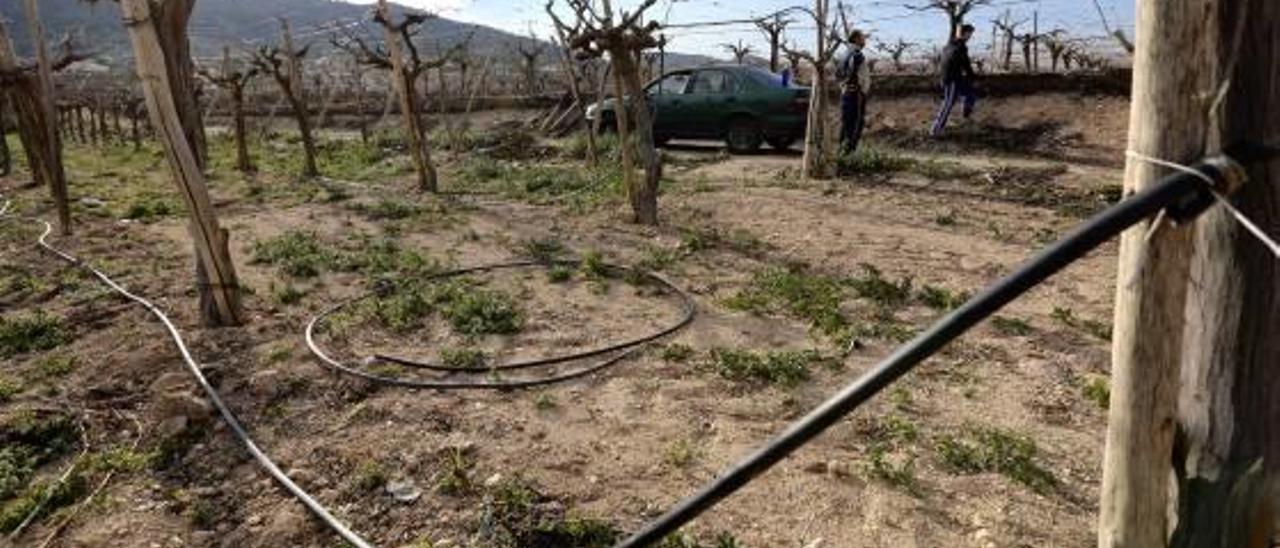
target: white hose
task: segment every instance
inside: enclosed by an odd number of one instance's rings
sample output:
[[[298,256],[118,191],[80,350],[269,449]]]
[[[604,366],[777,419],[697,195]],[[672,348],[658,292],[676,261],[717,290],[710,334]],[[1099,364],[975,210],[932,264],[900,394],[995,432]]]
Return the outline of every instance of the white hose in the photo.
[[[186,367],[237,438],[241,441],[252,456],[269,474],[331,529],[357,548],[374,548],[371,544],[352,531],[285,474],[272,459],[260,449],[231,410],[226,405],[216,390],[208,381],[190,352],[179,331],[166,314],[150,301],[127,290],[105,274],[74,257],[55,248],[46,242],[46,238],[52,231],[52,227],[48,222],[37,219],[30,219],[45,226],[38,240],[39,246],[71,264],[86,270],[117,292],[146,308],[162,322],[183,357]],[[11,202],[7,200],[0,208],[0,217],[9,209]]]

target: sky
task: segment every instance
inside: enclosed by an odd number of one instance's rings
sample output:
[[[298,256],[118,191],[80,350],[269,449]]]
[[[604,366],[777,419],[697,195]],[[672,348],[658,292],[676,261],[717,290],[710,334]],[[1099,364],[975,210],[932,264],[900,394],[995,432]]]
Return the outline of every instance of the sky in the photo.
[[[1103,35],[1096,8],[1090,0],[993,0],[990,6],[978,8],[967,19],[979,27],[975,48],[981,51],[991,42],[991,20],[1008,10],[1015,20],[1029,19],[1038,11],[1041,32],[1061,28],[1078,37],[1099,37]],[[484,25],[526,35],[531,30],[544,37],[553,32],[543,7],[546,0],[394,0],[399,3],[433,11],[452,19]],[[941,42],[947,33],[947,19],[939,12],[922,13],[908,9],[904,5],[917,5],[924,0],[845,0],[845,5],[852,5],[858,28],[871,31],[873,41],[893,42],[899,38],[920,42]],[[695,23],[755,18],[791,6],[812,4],[810,0],[661,0],[650,11],[650,17],[671,24]],[[767,45],[762,35],[749,24],[672,29],[668,34],[671,51],[726,57],[723,44],[742,40],[759,52],[767,52]],[[1134,0],[1099,0],[1112,28],[1122,28],[1132,37]],[[813,41],[813,22],[798,21],[789,33],[803,47]],[[615,9],[635,6],[639,0],[615,0]],[[347,0],[357,3],[370,3],[375,0]],[[1098,43],[1110,47],[1109,41],[1099,39]]]

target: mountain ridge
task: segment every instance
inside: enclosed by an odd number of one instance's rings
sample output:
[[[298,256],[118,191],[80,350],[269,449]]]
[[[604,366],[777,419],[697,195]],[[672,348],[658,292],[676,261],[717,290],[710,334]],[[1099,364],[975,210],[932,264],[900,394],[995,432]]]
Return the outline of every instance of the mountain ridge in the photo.
[[[338,0],[198,0],[188,28],[193,54],[197,59],[218,57],[224,45],[243,50],[276,42],[279,35],[279,18],[289,19],[297,44],[315,44],[327,52],[329,31],[334,24],[368,21],[371,5],[352,4]],[[87,3],[82,0],[41,0],[40,8],[48,39],[53,42],[69,32],[81,47],[88,48],[95,58],[109,65],[126,63],[131,54],[117,3],[105,1]],[[429,51],[444,49],[470,36],[472,52],[477,55],[513,57],[516,44],[528,45],[534,39],[486,26],[437,17],[424,24],[419,42],[422,49]],[[20,55],[29,55],[31,50],[21,1],[0,1],[0,13]],[[673,68],[714,62],[708,57],[669,53],[668,66]],[[393,4],[398,10],[416,10]],[[555,62],[553,57],[545,56],[545,63]]]

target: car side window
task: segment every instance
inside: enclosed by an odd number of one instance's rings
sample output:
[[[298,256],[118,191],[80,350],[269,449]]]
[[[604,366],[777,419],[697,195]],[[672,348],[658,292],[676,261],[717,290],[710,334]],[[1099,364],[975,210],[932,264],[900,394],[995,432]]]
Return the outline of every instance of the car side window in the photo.
[[[725,72],[713,70],[714,71],[699,71],[694,79],[690,93],[700,95],[714,95],[735,93],[736,89],[735,82],[730,75]]]
[[[687,73],[678,73],[669,75],[661,80],[654,86],[650,90],[651,93],[659,93],[665,95],[677,95],[685,93],[687,87],[692,76]]]

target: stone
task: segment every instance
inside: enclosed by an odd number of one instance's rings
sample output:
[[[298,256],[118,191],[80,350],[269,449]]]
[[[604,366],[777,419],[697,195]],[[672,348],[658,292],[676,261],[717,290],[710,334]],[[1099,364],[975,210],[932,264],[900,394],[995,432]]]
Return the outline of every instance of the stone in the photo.
[[[416,501],[422,495],[422,491],[410,480],[407,479],[391,480],[386,484],[385,489],[395,500],[405,503],[411,503]]]

